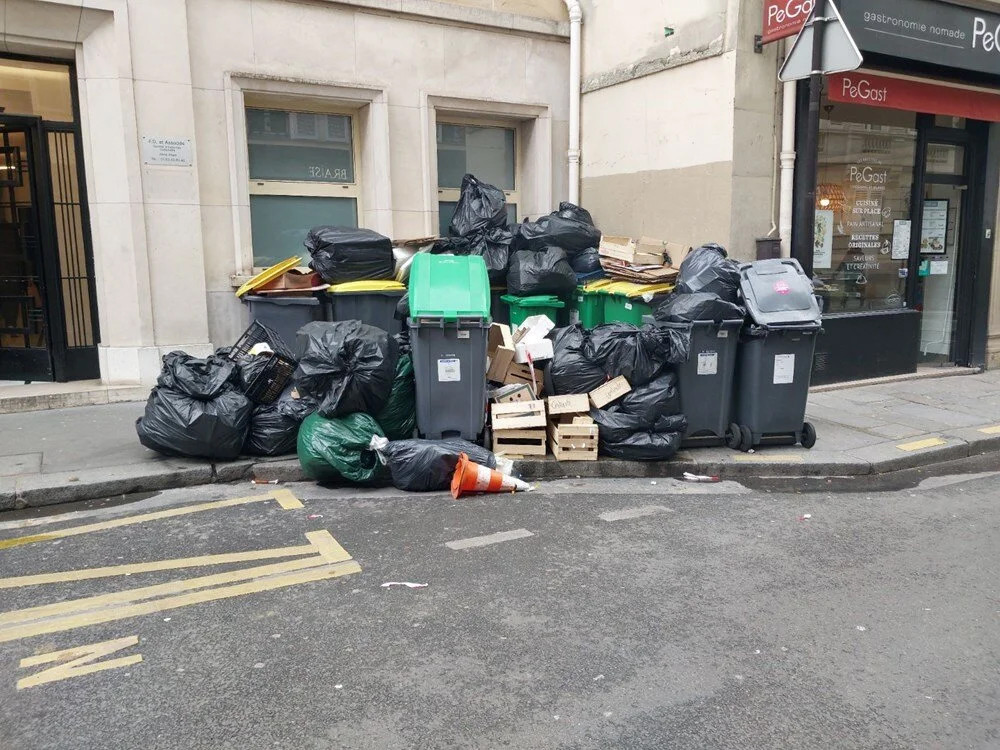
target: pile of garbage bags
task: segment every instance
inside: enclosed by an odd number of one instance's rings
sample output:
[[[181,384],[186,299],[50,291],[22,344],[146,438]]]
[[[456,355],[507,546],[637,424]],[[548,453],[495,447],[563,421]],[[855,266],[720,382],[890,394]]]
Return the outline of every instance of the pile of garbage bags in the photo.
[[[395,276],[395,261],[391,239],[373,231],[362,228],[324,225],[311,228],[303,244],[311,256],[310,267],[320,275],[324,282],[331,284],[370,280],[392,280]]]
[[[448,230],[449,238],[433,246],[432,252],[460,255],[478,255],[484,258],[491,284],[501,285],[505,282],[509,261],[509,254],[513,236],[508,227],[505,195],[501,189],[481,181],[473,175],[467,173],[462,180],[459,200]]]
[[[745,318],[746,312],[740,303],[740,277],[739,264],[728,258],[726,250],[718,244],[711,243],[693,250],[682,263],[675,288],[654,311],[655,318],[663,322],[676,323],[741,320]]]
[[[677,381],[673,366],[687,361],[690,347],[690,331],[683,327],[634,326],[624,323],[614,323],[587,330],[578,325],[556,330],[553,335],[553,356],[545,369],[546,389],[556,395],[588,393],[612,378],[623,375],[633,390],[618,401],[602,409],[592,408],[591,415],[598,426],[600,451],[603,455],[634,460],[668,460],[679,448],[688,423],[681,413]]]
[[[372,437],[369,447],[376,453],[381,463],[387,466],[393,486],[404,491],[431,491],[448,489],[460,456],[463,452],[475,463],[493,469],[498,468],[498,459],[492,452],[473,443],[461,439],[433,440],[410,439],[402,440],[391,440],[377,435]],[[509,473],[509,466],[501,469]]]

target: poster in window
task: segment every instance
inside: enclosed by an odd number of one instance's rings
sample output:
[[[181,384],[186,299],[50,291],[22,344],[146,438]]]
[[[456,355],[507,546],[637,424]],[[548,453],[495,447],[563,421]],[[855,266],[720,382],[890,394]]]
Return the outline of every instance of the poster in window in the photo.
[[[926,255],[937,254],[946,254],[946,247],[948,224],[949,200],[925,200],[923,206],[923,216],[920,249],[921,253]]]
[[[815,216],[814,249],[813,265],[815,269],[830,269],[832,265],[834,219],[834,211],[828,210],[817,210]]]

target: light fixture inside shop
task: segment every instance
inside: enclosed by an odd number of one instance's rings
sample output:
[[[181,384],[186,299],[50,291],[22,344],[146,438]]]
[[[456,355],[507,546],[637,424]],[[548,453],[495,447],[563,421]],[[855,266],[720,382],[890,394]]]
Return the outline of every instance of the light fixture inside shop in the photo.
[[[843,189],[840,185],[831,183],[826,183],[817,185],[817,207],[819,208],[837,211],[841,210],[846,202],[845,195]]]

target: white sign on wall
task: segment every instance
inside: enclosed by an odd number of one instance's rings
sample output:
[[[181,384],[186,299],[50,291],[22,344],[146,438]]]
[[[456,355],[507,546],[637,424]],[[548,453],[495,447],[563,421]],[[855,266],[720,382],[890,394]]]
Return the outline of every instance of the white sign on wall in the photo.
[[[181,166],[188,167],[193,165],[192,152],[192,142],[190,138],[177,138],[142,136],[141,143],[143,164],[154,166]]]

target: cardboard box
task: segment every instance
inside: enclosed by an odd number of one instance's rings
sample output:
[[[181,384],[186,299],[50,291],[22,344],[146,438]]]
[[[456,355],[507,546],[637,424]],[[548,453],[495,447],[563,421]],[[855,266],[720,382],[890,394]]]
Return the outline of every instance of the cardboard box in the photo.
[[[493,323],[490,328],[488,334],[488,345],[489,367],[487,373],[487,380],[498,383],[506,383],[505,379],[508,369],[514,358],[515,354],[514,344],[510,327],[505,324]]]
[[[544,339],[528,343],[518,343],[515,347],[515,354],[514,361],[519,364],[525,364],[529,362],[529,354],[531,362],[535,362],[550,359],[554,356],[553,342],[548,339]]]
[[[508,403],[525,402],[535,400],[535,396],[530,385],[520,384],[503,386],[496,394],[493,400],[497,403]]]
[[[537,400],[519,403],[491,404],[491,419],[494,433],[509,430],[521,430],[542,427],[546,427],[546,419],[545,402],[541,400]]]
[[[525,319],[522,324],[513,331],[513,341],[515,345],[522,344],[532,344],[544,340],[548,334],[554,329],[555,323],[545,315],[534,315]]]
[[[532,378],[532,368],[528,365],[511,362],[507,369],[502,382],[505,384],[524,384],[533,388],[536,397],[541,397],[544,391],[542,371],[534,369],[534,381]]]
[[[691,250],[691,246],[675,243],[665,243],[665,249],[666,253],[669,257],[669,265],[673,268],[678,269]]]
[[[616,400],[622,397],[631,391],[630,385],[624,376],[620,376],[608,382],[589,393],[589,397],[592,404],[595,408],[601,409]]]
[[[576,394],[574,395],[550,396],[547,400],[547,405],[549,416],[589,414],[590,406],[589,398],[587,394]]]

